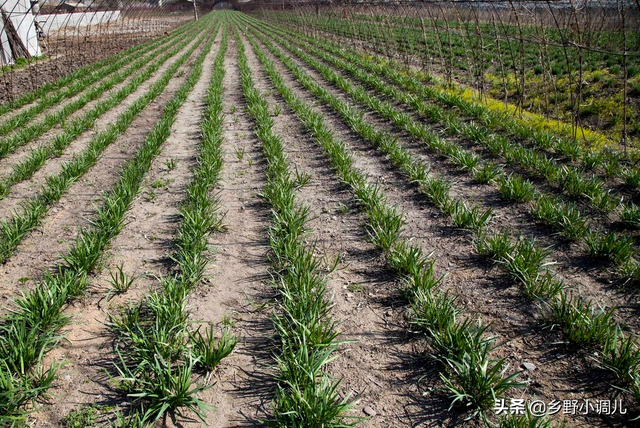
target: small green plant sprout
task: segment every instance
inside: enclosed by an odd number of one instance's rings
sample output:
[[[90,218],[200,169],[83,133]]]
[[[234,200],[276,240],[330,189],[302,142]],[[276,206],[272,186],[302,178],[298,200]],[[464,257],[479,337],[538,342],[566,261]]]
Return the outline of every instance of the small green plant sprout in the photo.
[[[351,283],[347,285],[348,290],[352,292],[353,293],[364,293],[365,290],[363,284],[359,283]]]
[[[110,285],[110,293],[118,295],[124,293],[132,286],[133,282],[142,276],[131,276],[124,272],[124,266],[125,265],[121,264],[116,267],[115,271],[110,271],[110,278],[108,281]]]
[[[92,405],[80,406],[79,408],[72,410],[64,417],[59,421],[67,428],[90,428],[95,426],[99,413],[98,408]]]
[[[211,387],[212,385],[204,386],[194,385],[192,380],[193,372],[197,360],[193,358],[176,367],[165,361],[159,356],[155,356],[153,361],[147,363],[148,370],[137,380],[135,396],[149,403],[143,416],[144,426],[152,425],[168,412],[184,407],[192,412],[199,419],[204,422],[204,416],[208,406],[198,398],[197,394]]]
[[[462,406],[472,411],[471,417],[479,416],[482,420],[487,421],[486,411],[492,408],[495,404],[496,399],[503,397],[505,392],[514,387],[521,387],[525,385],[516,382],[517,372],[505,377],[508,365],[504,359],[496,360],[490,360],[488,353],[490,346],[482,346],[481,348],[470,352],[465,352],[460,358],[446,359],[447,373],[441,373],[441,377],[452,400],[451,407]]]
[[[511,174],[503,177],[498,181],[499,190],[505,199],[516,202],[526,202],[530,201],[534,198],[535,192],[532,184],[527,180],[522,179],[520,176]]]
[[[631,203],[626,206],[624,210],[621,214],[621,220],[623,224],[627,227],[636,229],[640,228],[640,206],[633,203]]]
[[[589,226],[586,219],[582,217],[580,212],[573,203],[565,203],[556,198],[544,195],[540,195],[533,204],[532,211],[533,216],[538,220],[560,230],[560,234],[565,238],[571,241],[575,241],[585,236],[589,230]]]
[[[492,163],[485,163],[478,167],[477,166],[472,169],[473,178],[477,183],[481,184],[485,184],[489,183],[495,179],[500,172],[500,170],[498,166]]]
[[[336,271],[344,259],[345,257],[345,253],[341,252],[339,252],[332,257],[328,254],[325,255],[325,265],[327,268],[328,273],[332,273]]]
[[[511,415],[500,418],[499,428],[552,428],[551,421],[546,417],[533,416],[527,409],[524,415]],[[558,428],[565,426],[562,424],[558,425],[552,425]]]
[[[563,293],[558,298],[554,299],[550,305],[546,322],[550,328],[558,327],[563,331],[566,338],[570,344],[585,347],[600,345],[604,345],[615,331],[615,326],[612,319],[614,309],[610,309],[606,310],[594,307],[593,303],[580,297],[570,297]]]
[[[231,312],[233,313],[225,313],[222,317],[220,322],[224,327],[229,328],[233,327],[235,326],[237,322],[235,318],[234,317],[235,312]]]
[[[238,115],[234,115],[233,117],[233,121],[234,123],[238,123],[239,121],[239,117]]]
[[[274,107],[273,112],[273,116],[277,117],[278,116],[281,114],[282,110],[282,105],[280,104],[276,104]]]
[[[165,165],[168,170],[171,171],[175,169],[177,165],[177,160],[173,158],[171,158],[165,160]]]
[[[482,212],[478,206],[474,206],[470,208],[463,202],[457,201],[449,205],[448,209],[456,227],[463,229],[473,230],[479,232],[489,223],[492,218],[492,209],[490,208]]]
[[[586,245],[591,256],[595,258],[608,260],[620,264],[627,262],[635,253],[634,248],[633,239],[630,237],[614,233],[589,232],[585,238]]]
[[[503,231],[501,232],[496,232],[490,236],[484,233],[477,237],[474,242],[475,247],[479,255],[485,257],[490,258],[494,263],[498,263],[508,259],[508,257],[515,248],[515,244],[511,243],[509,232]]]
[[[237,111],[237,107],[234,105],[230,107],[229,112],[231,114],[235,114]]]
[[[338,212],[343,215],[344,215],[348,214],[350,210],[348,205],[341,203],[339,203],[337,207]]]
[[[297,188],[301,188],[305,186],[310,182],[312,177],[309,173],[302,171],[298,170],[296,167],[295,172],[295,184]]]
[[[245,148],[243,147],[241,148],[236,148],[235,151],[236,158],[241,162],[243,161],[245,154]]]
[[[632,335],[625,335],[620,328],[616,328],[614,333],[607,338],[604,344],[603,351],[602,366],[606,368],[614,374],[616,378],[626,382],[632,382],[640,365],[640,350],[637,343]]]
[[[115,411],[114,419],[110,421],[109,426],[111,428],[144,428],[143,414],[140,412],[133,412],[129,415],[125,415],[119,407]]]
[[[629,187],[635,188],[640,186],[640,170],[639,170],[635,168],[630,168],[623,173],[625,184]]]
[[[209,325],[205,330],[204,336],[200,331],[200,327],[195,331],[189,333],[190,339],[193,345],[192,354],[198,366],[209,372],[213,371],[218,364],[233,351],[237,343],[237,339],[232,335],[228,329],[223,330],[219,339],[215,337],[213,326]]]
[[[428,290],[417,290],[411,303],[411,307],[409,315],[409,322],[417,331],[429,333],[431,331],[441,331],[448,325],[455,323],[459,310],[456,306],[456,299],[445,292],[438,292],[434,293]]]
[[[165,180],[157,179],[151,185],[152,188],[156,189],[164,187],[169,183]]]

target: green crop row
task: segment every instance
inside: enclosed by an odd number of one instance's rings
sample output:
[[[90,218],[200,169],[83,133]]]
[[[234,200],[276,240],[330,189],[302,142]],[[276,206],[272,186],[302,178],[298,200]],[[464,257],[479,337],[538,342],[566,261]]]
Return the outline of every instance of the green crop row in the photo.
[[[178,59],[146,93],[131,104],[110,126],[96,134],[80,154],[64,164],[61,172],[56,175],[48,177],[42,189],[24,205],[21,213],[16,213],[10,218],[0,222],[0,260],[5,261],[11,256],[25,235],[36,227],[52,205],[58,201],[66,192],[68,188],[97,162],[101,153],[124,132],[143,109],[161,93],[179,68],[199,45],[207,34],[202,34],[198,40]],[[125,96],[126,91],[132,92],[135,86],[140,84],[167,59],[181,50],[184,46],[178,45],[162,58],[154,63],[146,72],[136,77],[128,86],[101,105],[106,107],[118,97]],[[62,134],[61,139],[53,142],[59,141],[63,145],[72,142],[64,136],[73,136],[73,134]],[[37,167],[38,162],[46,160],[40,157],[31,165]],[[25,168],[28,175],[28,168]]]
[[[495,181],[502,197],[507,201],[524,202],[536,200],[528,209],[534,218],[557,229],[569,240],[583,240],[586,252],[596,258],[609,259],[617,265],[619,273],[625,281],[638,281],[640,277],[632,241],[612,232],[604,232],[587,221],[580,211],[572,204],[536,190],[531,182],[514,173],[508,174],[490,163],[483,163],[476,154],[442,138],[391,103],[369,94],[364,86],[354,86],[331,69],[285,41],[278,39],[292,52],[321,73],[328,82],[334,84],[356,101],[371,109],[425,143],[429,147],[451,160],[455,165],[473,175],[478,182]],[[474,124],[466,124],[453,115],[427,105],[408,94],[389,88],[378,77],[359,71],[357,67],[337,60],[335,65],[354,73],[367,87],[372,87],[390,98],[407,105],[433,120],[442,120],[448,133],[459,134],[501,152],[509,161],[518,163],[536,171],[538,175],[550,177],[549,181],[560,181],[571,195],[585,194],[598,207],[606,210],[615,205],[609,195],[596,180],[583,178],[577,171],[558,166],[545,157],[540,158],[523,147],[515,147],[505,138],[497,139]],[[624,208],[623,215],[637,211],[633,205]],[[328,56],[317,53],[329,62],[333,63]]]
[[[48,83],[33,91],[23,94],[19,98],[0,105],[0,117],[38,99],[44,98],[51,92],[62,90],[62,92],[66,91],[65,86],[94,73],[100,73],[102,68],[107,67],[125,57],[132,56],[158,42],[157,39],[149,42],[140,44],[129,48],[119,53],[104,59],[82,67],[71,73],[52,82]],[[180,33],[194,25],[187,24],[178,31]]]
[[[0,181],[0,199],[4,198],[11,190],[13,186],[32,177],[44,164],[49,157],[61,155],[64,150],[85,131],[92,128],[98,118],[119,104],[149,78],[171,57],[190,42],[189,36],[193,36],[194,33],[190,32],[173,41],[176,45],[166,53],[162,48],[154,53],[135,62],[112,79],[119,80],[134,75],[133,79],[120,89],[110,94],[108,98],[98,103],[80,117],[63,126],[63,132],[55,136],[49,144],[40,146],[31,150],[25,159],[12,166],[10,173]],[[162,53],[164,54],[158,59],[150,63],[149,61],[153,60]],[[149,65],[144,71],[140,72],[141,67]]]
[[[581,145],[570,139],[543,129],[537,129],[507,113],[490,109],[487,105],[471,100],[463,96],[463,91],[448,90],[437,85],[428,76],[426,83],[422,74],[406,69],[393,61],[385,61],[327,40],[320,44],[314,39],[305,36],[304,40],[358,65],[361,69],[382,76],[389,82],[426,100],[436,101],[444,106],[457,108],[490,129],[506,132],[508,136],[528,142],[537,149],[567,157],[570,161],[578,161],[581,168],[588,170],[600,170],[610,177],[621,176],[631,188],[637,188],[640,184],[640,174],[637,169],[632,167],[636,160],[632,157],[628,163],[623,153],[613,150]],[[301,33],[295,32],[295,36],[300,37]],[[630,156],[637,156],[636,152]]]
[[[125,215],[138,191],[141,180],[169,134],[177,110],[195,83],[191,78],[181,88],[167,105],[162,117],[147,137],[144,144],[122,170],[121,177],[110,192],[105,196],[103,204],[97,211],[91,227],[82,231],[67,253],[61,257],[64,261],[51,273],[45,273],[36,288],[15,301],[15,308],[0,321],[0,376],[3,392],[0,396],[0,423],[15,426],[25,420],[24,405],[44,395],[56,378],[61,363],[53,363],[47,369],[42,361],[46,353],[61,341],[60,330],[71,321],[64,311],[65,306],[83,293],[87,284],[87,275],[97,267],[104,251],[125,224]],[[160,93],[179,65],[165,73],[164,85],[158,85],[156,90]],[[191,54],[187,53],[181,60],[185,61]],[[58,181],[61,185],[66,186],[68,182]],[[204,40],[205,34],[197,44]]]
[[[108,65],[71,81],[68,85],[54,92],[48,94],[44,94],[36,104],[22,111],[8,119],[0,123],[0,135],[5,135],[9,132],[28,123],[31,119],[48,108],[52,107],[65,100],[85,90],[90,85],[105,78],[128,64],[135,58],[142,57],[159,48],[161,49],[181,38],[191,26],[185,26],[168,38],[165,37],[157,39],[150,43],[144,45],[127,55],[110,57],[112,59],[117,59]],[[132,73],[124,73],[123,76],[128,76]]]
[[[99,85],[92,88],[77,99],[67,104],[60,109],[48,114],[41,120],[26,127],[22,128],[16,132],[0,140],[0,160],[18,148],[34,140],[53,127],[61,123],[70,115],[83,107],[91,101],[96,99],[102,94],[131,75],[127,71],[135,70],[134,66],[129,68],[101,82]],[[93,124],[91,120],[82,120],[85,118],[80,118],[70,124],[72,129],[77,127],[76,132],[81,131],[83,126]],[[177,40],[187,37],[187,33],[177,37]],[[144,61],[137,61],[138,66],[144,65]],[[158,48],[156,54],[162,53],[162,48]]]
[[[324,38],[330,38],[353,45],[366,45],[368,51],[376,51],[390,58],[402,58],[408,63],[419,61],[423,66],[446,76],[448,84],[455,79],[483,90],[487,88],[490,95],[500,99],[515,99],[521,107],[540,111],[547,115],[570,121],[573,114],[608,133],[615,132],[618,138],[624,131],[635,139],[638,135],[638,111],[631,102],[624,109],[621,92],[628,88],[626,96],[633,99],[637,94],[637,81],[640,69],[637,59],[622,58],[620,45],[624,42],[627,49],[632,49],[632,32],[626,31],[626,39],[621,37],[624,31],[605,32],[618,38],[619,42],[606,48],[584,49],[573,44],[572,33],[563,33],[561,41],[554,41],[548,32],[552,26],[538,25],[535,37],[506,33],[504,23],[491,27],[488,32],[481,31],[482,23],[468,22],[461,28],[448,20],[443,20],[438,24],[428,19],[422,19],[414,26],[408,26],[400,22],[392,23],[388,16],[384,20],[364,21],[350,17],[331,17],[324,14],[269,12],[261,15],[277,23]],[[591,105],[607,106],[605,112]],[[602,54],[601,49],[611,49],[611,54]],[[603,74],[610,77],[602,80]],[[599,102],[605,97],[606,103]]]
[[[202,141],[192,179],[186,190],[186,199],[180,210],[180,225],[175,240],[175,249],[172,258],[177,266],[177,272],[161,280],[161,287],[140,302],[111,317],[110,325],[117,338],[115,345],[118,375],[113,379],[116,387],[134,401],[128,416],[120,416],[115,425],[128,428],[152,424],[168,412],[181,412],[183,408],[189,409],[204,422],[205,405],[196,395],[213,385],[195,385],[192,380],[193,372],[211,372],[235,347],[236,339],[225,330],[218,339],[212,325],[204,329],[191,327],[186,302],[191,291],[200,284],[208,262],[207,243],[209,234],[219,228],[221,219],[217,200],[211,197],[222,167],[222,139],[224,58],[227,48],[227,33],[224,29],[219,50],[215,59],[213,76],[206,96],[206,108],[201,123]],[[202,72],[202,65],[215,34],[194,65],[188,84],[192,88]]]
[[[352,406],[348,397],[340,399],[339,380],[334,380],[327,372],[326,365],[335,358],[334,354],[339,346],[337,325],[331,318],[331,302],[326,295],[326,283],[321,271],[322,264],[314,255],[314,247],[305,244],[304,238],[307,232],[308,208],[296,202],[295,191],[298,184],[288,167],[280,137],[273,132],[273,122],[267,101],[255,88],[241,38],[236,34],[242,88],[249,114],[255,120],[256,134],[262,143],[263,151],[267,164],[267,182],[264,189],[264,197],[271,207],[271,224],[269,229],[270,257],[274,276],[273,285],[279,296],[278,313],[274,315],[274,323],[282,349],[276,357],[278,386],[272,406],[273,418],[262,422],[268,426],[285,428],[322,427],[344,427],[356,425],[360,419],[351,422],[345,412]]]

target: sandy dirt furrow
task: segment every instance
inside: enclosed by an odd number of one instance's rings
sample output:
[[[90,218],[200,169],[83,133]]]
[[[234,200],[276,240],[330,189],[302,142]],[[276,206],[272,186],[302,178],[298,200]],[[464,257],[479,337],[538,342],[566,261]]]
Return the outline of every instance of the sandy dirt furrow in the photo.
[[[265,183],[265,165],[259,142],[253,133],[254,124],[243,110],[246,105],[242,94],[235,39],[229,36],[229,45],[225,62],[224,93],[224,161],[217,193],[225,227],[224,233],[214,233],[209,240],[214,255],[207,270],[209,282],[190,297],[189,304],[193,319],[229,328],[238,338],[238,343],[233,353],[223,361],[213,378],[217,385],[202,394],[202,399],[213,406],[206,419],[210,427],[218,428],[262,426],[257,421],[267,415],[266,410],[276,388],[270,377],[272,372],[274,345],[269,301],[273,298],[268,271],[269,265],[267,261],[269,212],[260,195]],[[184,426],[202,426],[195,423]]]

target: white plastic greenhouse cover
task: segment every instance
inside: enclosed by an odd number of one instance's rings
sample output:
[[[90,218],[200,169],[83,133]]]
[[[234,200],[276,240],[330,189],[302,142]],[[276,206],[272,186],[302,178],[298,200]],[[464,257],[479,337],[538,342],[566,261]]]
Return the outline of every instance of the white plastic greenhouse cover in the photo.
[[[34,23],[34,17],[31,12],[30,4],[29,0],[2,0],[2,9],[7,15],[12,22],[29,53],[33,56],[40,56],[41,52],[37,38],[37,32]],[[3,64],[13,64],[13,59],[11,50],[7,36],[4,30],[4,22],[0,18],[0,41],[2,45],[0,56]]]

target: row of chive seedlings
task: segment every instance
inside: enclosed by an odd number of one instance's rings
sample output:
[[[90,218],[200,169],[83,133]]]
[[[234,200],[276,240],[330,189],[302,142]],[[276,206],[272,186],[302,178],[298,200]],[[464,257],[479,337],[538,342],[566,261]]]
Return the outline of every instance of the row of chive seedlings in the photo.
[[[19,148],[33,141],[58,124],[62,124],[70,115],[84,107],[88,103],[96,99],[119,83],[123,81],[153,58],[150,58],[146,61],[140,60],[135,63],[135,68],[133,65],[122,71],[100,82],[100,84],[93,87],[76,99],[71,102],[66,104],[61,108],[47,114],[40,120],[21,128],[13,133],[0,139],[0,159],[4,158]],[[90,119],[81,118],[74,120],[68,125],[63,128],[78,131],[86,129],[83,125],[87,126],[93,123]],[[157,48],[154,57],[165,51],[161,48]],[[186,38],[185,33],[177,38]]]
[[[633,239],[616,233],[603,231],[587,220],[576,206],[561,199],[537,190],[531,182],[514,173],[508,174],[489,162],[482,162],[478,155],[440,137],[426,126],[416,121],[408,114],[401,111],[388,101],[382,101],[377,97],[368,94],[363,86],[353,86],[345,79],[325,65],[280,39],[291,51],[320,72],[327,81],[336,85],[354,99],[380,114],[425,143],[433,150],[446,157],[463,170],[473,174],[476,180],[484,183],[495,182],[502,197],[509,202],[535,202],[528,206],[530,214],[537,220],[560,230],[563,236],[570,241],[581,240],[588,255],[598,259],[605,259],[616,265],[620,276],[626,282],[640,280],[640,263],[633,257],[636,253]],[[372,75],[364,83],[384,91],[386,95],[405,103],[418,106],[417,110],[423,111],[429,107],[408,94],[403,94],[384,85]],[[451,129],[461,129],[469,126],[448,115]],[[454,120],[456,125],[451,125]]]
[[[56,110],[48,111],[38,120],[32,120],[36,114],[46,110],[46,107],[53,107],[60,102],[72,96],[65,93],[66,88],[46,97],[40,102],[0,124],[0,135],[4,138],[0,139],[0,157],[3,158],[12,153],[18,148],[34,140],[56,125],[65,123],[65,119],[82,108],[88,103],[99,97],[132,74],[123,72],[123,67],[127,66],[130,71],[135,71],[128,65],[132,63],[132,58],[125,57],[108,68],[115,68],[116,73],[107,73],[101,77],[95,86],[83,86],[81,90],[75,91],[81,94],[75,99]],[[175,35],[169,40],[160,40],[155,44],[131,56],[137,60],[147,55],[155,53],[154,57],[163,52],[163,48],[171,43],[184,38],[186,33],[193,32],[195,27],[192,26]],[[21,128],[12,134],[9,132],[17,128]]]
[[[392,163],[411,179],[434,205],[450,216],[457,227],[469,230],[473,237],[478,254],[491,260],[522,287],[527,297],[540,303],[544,317],[544,323],[551,329],[560,329],[568,343],[578,349],[599,349],[597,364],[609,371],[611,375],[633,394],[636,400],[640,402],[640,353],[635,335],[623,333],[622,327],[613,321],[613,309],[601,310],[589,300],[566,292],[565,286],[548,268],[549,250],[538,247],[532,239],[521,238],[514,241],[507,232],[489,232],[486,227],[490,219],[490,214],[455,200],[449,194],[449,183],[440,178],[431,177],[425,166],[415,159],[393,139],[366,123],[357,111],[335,97],[315,82],[301,69],[265,38],[258,35],[272,53],[282,61],[303,86],[342,115],[352,129],[387,155]]]
[[[262,195],[271,207],[271,224],[269,230],[270,256],[273,273],[273,286],[279,295],[278,311],[273,318],[282,349],[275,358],[278,370],[276,377],[278,384],[275,398],[272,405],[273,417],[269,420],[263,421],[267,426],[287,428],[320,427],[343,427],[355,425],[359,420],[344,414],[352,405],[347,397],[340,399],[339,381],[334,380],[327,371],[327,364],[335,358],[335,353],[339,345],[337,325],[331,318],[332,303],[326,294],[326,284],[321,263],[314,255],[314,246],[305,244],[304,239],[308,231],[309,208],[296,202],[296,181],[289,170],[281,139],[273,130],[273,122],[266,99],[255,89],[242,41],[236,32],[242,89],[250,116],[254,119],[256,128],[255,132],[262,144],[264,156],[267,162],[267,182]]]
[[[63,261],[52,270],[44,272],[36,287],[14,301],[14,308],[0,322],[0,424],[7,425],[18,424],[26,418],[25,406],[39,398],[43,398],[56,379],[61,363],[54,362],[46,368],[42,361],[48,351],[55,347],[62,338],[59,331],[71,321],[64,311],[66,306],[81,295],[86,288],[89,275],[98,267],[104,251],[125,224],[125,215],[138,192],[141,180],[169,134],[177,109],[195,83],[193,73],[166,106],[162,117],[148,135],[143,145],[132,159],[122,168],[121,176],[110,192],[106,195],[102,206],[98,208],[90,228],[82,230],[66,254],[61,256]],[[204,28],[211,26],[210,20],[201,20]],[[164,80],[168,81],[174,73],[168,73]],[[213,40],[209,40],[205,47],[209,48]],[[66,187],[68,183],[64,181],[57,182]],[[167,85],[157,86],[160,91]],[[57,188],[51,187],[53,193]]]
[[[445,105],[458,107],[462,110],[492,129],[505,130],[518,138],[528,140],[541,149],[546,150],[552,149],[556,152],[566,156],[572,161],[579,161],[588,169],[600,168],[607,176],[621,175],[630,187],[637,188],[640,184],[640,173],[634,166],[640,156],[640,152],[636,151],[625,153],[614,147],[607,147],[603,150],[589,145],[578,145],[572,136],[574,132],[567,132],[570,126],[558,127],[557,132],[552,132],[538,125],[517,119],[509,112],[493,110],[486,105],[467,98],[462,95],[463,89],[443,88],[439,85],[433,86],[438,80],[435,76],[416,71],[397,62],[389,52],[379,51],[389,59],[372,58],[369,52],[364,53],[347,46],[348,51],[355,52],[364,60],[378,67],[383,68],[386,76],[391,80],[415,79],[418,83],[423,96],[437,100]],[[345,48],[345,44],[335,42],[325,38],[322,43]]]
[[[448,122],[447,128],[462,130],[466,137],[482,142],[492,154],[503,154],[506,160],[518,164],[538,177],[546,177],[549,182],[559,184],[573,197],[584,196],[591,200],[593,204],[608,211],[617,206],[622,205],[618,213],[622,226],[636,229],[640,227],[640,208],[632,202],[626,204],[619,204],[619,198],[611,197],[600,181],[581,176],[578,170],[561,167],[541,154],[528,151],[511,143],[504,136],[494,137],[488,135],[485,131],[473,124],[462,124],[450,114],[445,113],[438,107],[426,104],[410,94],[421,95],[421,91],[415,88],[432,88],[420,85],[410,75],[392,74],[411,94],[404,93],[400,96],[406,104],[411,104],[415,110],[432,119]],[[559,198],[534,192],[531,183],[513,174],[508,176],[503,175],[498,181],[501,191],[506,197],[519,201],[535,200],[530,212],[537,220],[558,230],[563,237],[571,241],[582,239],[590,255],[596,258],[609,260],[617,266],[622,278],[638,282],[640,278],[640,265],[632,258],[636,253],[633,240],[623,235],[593,230],[593,225],[588,223],[574,204],[562,202]],[[484,182],[495,179],[498,174],[495,164],[487,163],[479,168],[471,157],[460,157],[458,164],[472,171],[477,181]],[[331,49],[331,53],[340,53],[359,68],[343,62],[348,67],[340,67],[361,78],[364,74],[361,70],[368,67],[381,74],[384,69],[386,78],[389,69],[382,66],[372,67],[363,59],[353,55],[349,55],[337,49]],[[367,78],[362,80],[379,87],[381,81]],[[481,104],[475,104],[470,106],[465,104],[465,111]],[[571,143],[571,148],[580,146]],[[636,173],[640,174],[640,170],[634,169]],[[523,127],[517,123],[513,126]]]
[[[209,235],[220,227],[221,221],[217,199],[212,195],[222,168],[222,144],[224,59],[227,48],[227,32],[225,28],[215,61],[212,79],[206,97],[206,107],[201,124],[202,140],[192,179],[186,190],[186,199],[180,209],[180,223],[172,259],[176,265],[176,272],[162,280],[159,289],[151,292],[144,300],[110,316],[110,326],[116,336],[117,376],[114,380],[117,388],[133,401],[128,415],[120,414],[115,426],[135,427],[153,423],[168,412],[179,412],[188,409],[205,423],[206,406],[196,395],[209,386],[204,378],[202,385],[194,384],[192,378],[196,372],[209,373],[234,349],[237,340],[225,329],[218,339],[213,326],[193,328],[186,305],[190,293],[200,285],[209,260],[207,245]],[[201,74],[204,57],[200,57],[194,66],[194,81]]]
[[[98,132],[90,141],[82,152],[65,163],[58,174],[48,177],[38,193],[23,204],[20,212],[14,212],[10,218],[0,221],[0,262],[4,262],[13,255],[23,238],[31,231],[38,226],[51,207],[65,194],[69,187],[90,169],[98,160],[101,153],[123,133],[127,130],[133,121],[157,96],[161,94],[177,71],[189,58],[207,36],[207,32],[201,29],[201,34],[197,39],[164,73],[149,89],[146,93],[131,103],[127,109],[118,116],[116,120],[105,129]],[[168,59],[184,48],[190,41],[187,40],[176,46],[143,73],[135,77],[121,92],[114,94],[117,98],[124,97],[127,92],[130,94]],[[55,139],[53,144],[60,144],[60,150],[71,142],[72,135],[61,134],[60,139]]]
[[[117,91],[113,92],[105,99],[99,102],[80,117],[62,126],[62,132],[56,135],[48,144],[33,148],[24,159],[12,166],[8,175],[0,179],[0,198],[5,197],[11,190],[13,186],[32,177],[50,157],[62,154],[65,149],[86,130],[93,128],[97,119],[119,104],[146,81],[171,57],[189,43],[193,42],[193,36],[195,32],[191,31],[172,41],[177,44],[168,52],[161,47],[154,53],[148,57],[144,57],[134,63],[113,79],[122,80],[128,76],[134,75],[131,81]],[[157,61],[149,62],[162,53],[165,53]],[[150,64],[141,73],[140,69],[148,64]]]
[[[110,64],[91,73],[86,74],[70,82],[69,85],[49,94],[44,95],[37,103],[21,111],[7,120],[0,122],[0,135],[7,135],[8,132],[23,126],[40,113],[84,91],[91,85],[99,81],[103,81],[115,72],[120,70],[135,58],[143,57],[158,48],[165,47],[174,41],[180,35],[184,34],[189,28],[193,28],[193,25],[186,25],[169,38],[165,37],[156,39],[152,43],[148,43],[144,46],[140,46],[129,54],[121,56],[113,56]],[[111,87],[101,83],[101,87],[105,88],[103,91],[97,92],[89,98],[90,101]],[[127,77],[130,73],[124,75]]]
[[[122,58],[136,55],[138,52],[159,41],[161,38],[134,46],[114,55],[84,66],[52,82],[47,83],[34,90],[21,95],[16,99],[11,100],[0,105],[0,117],[37,100],[42,100],[54,93],[66,94],[64,96],[72,96],[67,94],[72,92],[67,87],[75,84],[75,82],[85,79],[92,79],[89,76],[99,75],[104,68],[111,66],[114,62],[119,62]],[[187,24],[177,31],[181,32],[192,24]],[[86,80],[87,84],[91,80]]]
[[[441,289],[442,278],[434,273],[434,259],[402,236],[404,223],[403,215],[388,203],[379,186],[371,184],[363,173],[355,168],[353,158],[347,147],[339,140],[325,123],[322,116],[301,100],[287,87],[280,74],[252,38],[247,34],[256,54],[277,90],[324,151],[340,179],[349,186],[356,197],[360,207],[367,215],[366,227],[372,243],[384,253],[389,266],[403,281],[402,295],[411,307],[410,321],[414,328],[424,335],[428,349],[429,360],[439,363],[440,376],[451,399],[451,408],[459,406],[484,419],[488,418],[487,412],[494,404],[495,398],[501,397],[511,388],[518,385],[515,381],[516,374],[505,376],[507,365],[504,359],[495,360],[489,355],[495,346],[494,340],[487,333],[487,328],[464,314],[455,297]]]

